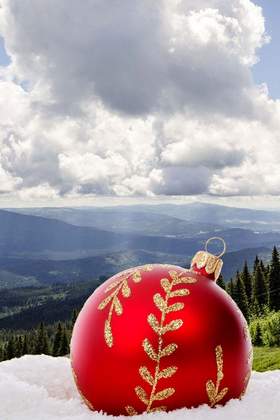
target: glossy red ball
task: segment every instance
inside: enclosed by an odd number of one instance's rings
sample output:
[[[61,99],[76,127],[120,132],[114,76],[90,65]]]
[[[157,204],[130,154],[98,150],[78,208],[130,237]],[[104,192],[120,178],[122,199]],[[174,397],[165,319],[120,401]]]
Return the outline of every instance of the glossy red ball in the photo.
[[[115,415],[178,409],[182,407],[193,407],[206,403],[213,407],[218,404],[224,404],[232,398],[240,398],[245,392],[251,372],[252,347],[246,321],[235,303],[212,279],[177,266],[156,264],[138,267],[119,273],[108,280],[97,289],[86,302],[76,321],[71,342],[71,359],[73,371],[77,386],[87,405],[92,409]]]

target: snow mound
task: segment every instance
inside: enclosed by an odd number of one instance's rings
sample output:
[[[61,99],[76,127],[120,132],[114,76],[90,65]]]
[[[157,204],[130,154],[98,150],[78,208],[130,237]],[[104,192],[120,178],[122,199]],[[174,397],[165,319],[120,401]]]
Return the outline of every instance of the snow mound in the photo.
[[[55,358],[48,356],[28,356],[0,363],[0,420],[7,420],[109,420],[114,418],[97,412],[93,413],[83,403],[76,389],[72,376],[69,358]],[[219,407],[214,410],[205,405],[192,410],[182,409],[167,413],[142,414],[136,419],[186,420],[275,420],[280,419],[279,407],[280,399],[280,370],[271,372],[261,373],[253,372],[247,393],[242,401],[232,400],[224,407]],[[129,418],[122,415],[119,420]]]

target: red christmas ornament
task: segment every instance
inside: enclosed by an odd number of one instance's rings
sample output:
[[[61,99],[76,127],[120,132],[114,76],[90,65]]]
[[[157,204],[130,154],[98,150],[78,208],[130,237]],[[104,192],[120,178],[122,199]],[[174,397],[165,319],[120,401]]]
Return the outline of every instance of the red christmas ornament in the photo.
[[[177,266],[156,264],[137,267],[122,272],[114,276],[98,287],[85,304],[79,315],[75,325],[71,342],[71,361],[76,384],[84,400],[91,409],[115,415],[127,415],[197,406],[205,403],[213,407],[219,404],[224,404],[232,398],[241,398],[245,392],[251,372],[252,358],[252,347],[246,321],[237,306],[225,291],[214,283],[221,271],[222,263],[220,258],[209,253],[207,249],[196,254],[189,270]]]

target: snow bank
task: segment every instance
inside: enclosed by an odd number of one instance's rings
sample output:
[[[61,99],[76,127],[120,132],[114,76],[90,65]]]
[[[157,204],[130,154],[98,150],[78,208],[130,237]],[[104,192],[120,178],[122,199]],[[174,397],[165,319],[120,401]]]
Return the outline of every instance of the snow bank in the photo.
[[[54,358],[42,355],[43,356],[27,356],[9,361],[0,363],[0,420],[109,420],[114,417],[89,411],[80,398],[73,381],[68,358]],[[260,373],[253,373],[247,394],[242,401],[236,400],[231,401],[224,407],[220,407],[214,410],[206,406],[190,410],[183,409],[174,411],[170,413],[158,413],[141,415],[135,418],[143,420],[150,419],[159,420],[212,420],[280,420],[280,370],[272,372]],[[119,416],[119,420],[129,418]]]

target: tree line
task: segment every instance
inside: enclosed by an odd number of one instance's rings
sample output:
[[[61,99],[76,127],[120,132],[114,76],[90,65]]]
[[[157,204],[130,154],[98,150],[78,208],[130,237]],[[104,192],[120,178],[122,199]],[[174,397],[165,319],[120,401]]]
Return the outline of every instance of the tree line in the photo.
[[[216,283],[225,290],[233,299],[239,307],[250,326],[250,331],[254,345],[280,346],[280,262],[279,253],[276,247],[274,247],[272,253],[271,261],[266,265],[257,255],[255,259],[253,268],[250,272],[246,260],[242,272],[237,272],[235,277],[226,283],[221,275]],[[69,345],[73,327],[79,310],[74,310],[70,321],[60,322],[50,325],[46,325],[41,322],[39,326],[35,329],[22,332],[9,331],[9,330],[0,331],[0,361],[7,360],[27,354],[45,354],[55,356],[64,356],[69,354]]]
[[[78,311],[74,309],[71,321],[65,322],[59,322],[52,325],[45,325],[42,321],[37,328],[23,333],[8,331],[3,331],[0,335],[0,339],[2,342],[2,346],[0,343],[0,361],[9,360],[15,357],[20,357],[26,354],[42,354],[51,355],[55,357],[60,356],[64,356],[70,353],[69,345],[73,328],[78,312]]]
[[[217,282],[218,285],[226,290],[236,303],[249,323],[252,340],[255,345],[266,345],[271,346],[275,345],[280,346],[280,262],[279,253],[276,247],[274,247],[272,253],[271,261],[266,265],[257,255],[254,262],[253,271],[249,270],[246,260],[242,272],[237,272],[235,277],[226,284],[221,275]]]
[[[279,253],[276,247],[273,247],[271,262],[266,265],[257,255],[254,262],[253,272],[250,272],[246,260],[242,272],[237,272],[235,278],[230,280],[226,285],[221,275],[217,282],[220,287],[224,288],[237,304],[245,317],[247,321],[249,321],[265,314],[269,311],[280,311],[280,262]]]

